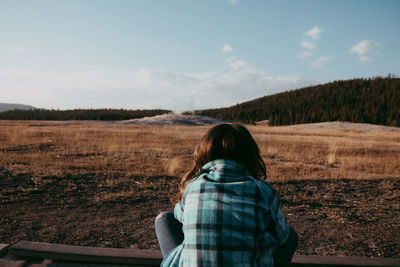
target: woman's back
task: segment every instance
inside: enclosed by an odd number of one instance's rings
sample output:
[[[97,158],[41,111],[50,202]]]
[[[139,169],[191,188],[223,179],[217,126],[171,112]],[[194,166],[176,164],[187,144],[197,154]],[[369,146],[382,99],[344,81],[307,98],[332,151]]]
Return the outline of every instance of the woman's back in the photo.
[[[174,213],[176,218],[182,222],[185,239],[175,254],[181,255],[169,255],[166,260],[171,258],[179,259],[180,265],[195,266],[203,265],[208,266],[272,266],[272,249],[286,240],[288,231],[286,222],[282,214],[275,214],[279,209],[280,201],[278,196],[268,184],[254,179],[242,165],[232,160],[215,160],[203,166],[201,175],[188,184],[184,196],[184,201],[176,205]],[[266,231],[268,227],[276,236]],[[275,229],[279,225],[279,232]]]

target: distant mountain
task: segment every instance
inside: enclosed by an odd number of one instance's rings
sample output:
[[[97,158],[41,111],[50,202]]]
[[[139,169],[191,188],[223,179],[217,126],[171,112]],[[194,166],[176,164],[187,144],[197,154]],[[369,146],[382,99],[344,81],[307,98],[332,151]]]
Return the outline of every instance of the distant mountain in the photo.
[[[226,121],[234,121],[248,123],[253,123],[259,121],[268,121],[268,125],[284,125],[321,122],[330,121],[345,121],[363,123],[367,123],[396,126],[400,126],[400,79],[390,75],[384,78],[380,77],[364,79],[341,80],[319,85],[307,87],[264,97],[225,108],[202,110],[195,111],[195,114],[211,117]]]
[[[11,110],[19,109],[20,110],[25,110],[36,109],[35,107],[28,105],[18,104],[0,103],[0,112]]]
[[[154,110],[136,110],[114,109],[85,109],[63,110],[32,109],[28,110],[22,110],[11,110],[0,112],[0,119],[7,120],[55,120],[59,121],[66,120],[93,120],[112,121],[127,120],[131,119],[140,118],[159,115],[171,112],[170,110],[152,109]]]

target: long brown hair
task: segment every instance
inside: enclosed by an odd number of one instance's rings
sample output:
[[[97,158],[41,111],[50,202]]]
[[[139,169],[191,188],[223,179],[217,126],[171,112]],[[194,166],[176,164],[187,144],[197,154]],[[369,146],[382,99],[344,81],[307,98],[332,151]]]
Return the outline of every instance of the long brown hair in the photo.
[[[245,127],[239,124],[232,124],[224,123],[212,127],[202,138],[199,144],[194,151],[194,160],[192,168],[184,175],[180,183],[179,192],[176,196],[171,198],[172,201],[176,203],[183,200],[183,196],[187,183],[198,175],[203,165],[213,160],[220,159],[228,159],[236,161],[239,163],[243,164],[253,177],[260,180],[266,179],[266,169],[265,164],[260,155],[260,151],[258,146],[249,132]]]

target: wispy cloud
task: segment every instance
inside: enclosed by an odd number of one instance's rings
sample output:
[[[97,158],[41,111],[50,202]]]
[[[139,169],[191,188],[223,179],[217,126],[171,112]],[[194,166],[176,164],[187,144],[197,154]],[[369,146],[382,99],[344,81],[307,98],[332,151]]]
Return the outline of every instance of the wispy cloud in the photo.
[[[310,50],[314,50],[317,46],[316,43],[308,41],[301,41],[299,42],[302,47]]]
[[[25,50],[24,47],[15,45],[16,46],[12,46],[11,49],[12,51],[16,53],[20,53],[24,51]]]
[[[235,56],[233,56],[225,61],[227,62],[227,63],[229,67],[235,70],[244,69],[242,68],[247,68],[250,66],[244,61],[239,59]]]
[[[234,49],[228,44],[224,44],[222,48],[222,51],[225,52],[226,52],[230,53],[234,51]]]
[[[220,71],[185,74],[161,70],[147,69],[120,71],[93,69],[66,73],[32,70],[0,70],[0,100],[7,102],[25,103],[44,108],[97,108],[101,107],[116,108],[142,109],[149,108],[164,108],[179,111],[227,106],[266,95],[297,88],[308,85],[315,81],[309,81],[297,76],[271,76],[264,71],[253,67],[244,61],[235,57],[225,60],[229,68]]]
[[[318,26],[315,26],[311,28],[311,29],[304,33],[304,35],[308,37],[312,40],[316,40],[320,39],[320,37],[321,33],[325,30],[323,29]]]
[[[23,46],[17,45],[6,45],[0,44],[0,49],[7,52],[17,53],[21,53],[25,51],[25,48]]]
[[[295,56],[298,58],[303,59],[308,58],[313,55],[313,53],[308,51],[303,51],[299,53]]]
[[[321,68],[333,58],[329,56],[322,56],[324,57],[319,57],[312,62],[311,64],[311,68]]]
[[[299,41],[300,46],[304,49],[310,50],[314,50],[317,48],[317,44],[315,41],[319,39],[320,35],[323,30],[319,27],[315,26],[303,34],[307,37],[306,40]],[[313,54],[312,52],[308,51],[300,51],[296,56],[297,58],[302,59],[310,58]]]
[[[317,43],[321,36],[321,33],[325,31],[325,30],[318,26],[315,26],[310,29],[304,33],[305,39],[299,42],[300,46],[304,49],[311,50],[315,50],[317,47]],[[319,68],[321,68],[331,60],[333,58],[330,56],[320,56],[316,58],[315,57],[314,52],[308,51],[301,51],[295,56],[300,59],[305,59],[312,60],[310,67],[314,69]]]
[[[363,40],[352,46],[350,50],[350,54],[357,54],[359,57],[359,62],[367,62],[372,60],[373,59],[369,56],[379,53],[378,49],[380,46],[380,44],[375,42],[371,40]]]

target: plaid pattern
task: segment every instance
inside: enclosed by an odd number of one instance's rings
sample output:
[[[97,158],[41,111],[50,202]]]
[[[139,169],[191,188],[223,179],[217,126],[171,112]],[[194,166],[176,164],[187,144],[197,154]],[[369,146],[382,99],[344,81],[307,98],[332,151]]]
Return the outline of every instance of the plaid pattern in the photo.
[[[188,183],[184,195],[184,201],[175,205],[174,212],[176,219],[183,223],[184,240],[182,244],[171,251],[163,260],[161,266],[273,266],[272,253],[277,246],[286,242],[288,235],[288,226],[285,218],[280,209],[281,203],[279,196],[271,187],[269,183],[255,179],[249,173],[242,165],[234,161],[221,159],[210,162],[204,165],[199,176]]]

